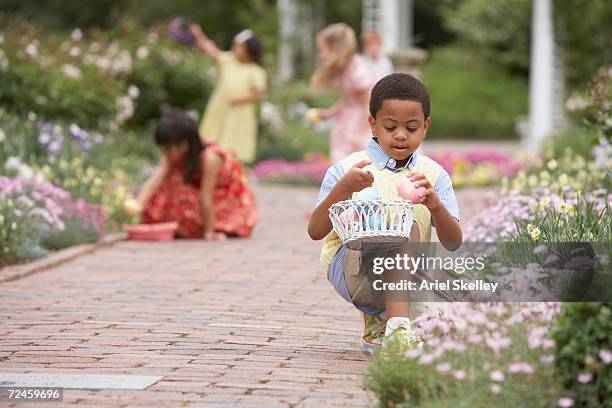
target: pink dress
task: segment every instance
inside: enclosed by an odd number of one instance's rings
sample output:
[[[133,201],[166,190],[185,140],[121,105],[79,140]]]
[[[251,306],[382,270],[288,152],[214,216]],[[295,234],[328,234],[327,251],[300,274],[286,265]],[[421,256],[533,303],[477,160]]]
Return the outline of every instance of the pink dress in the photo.
[[[354,152],[364,150],[371,136],[371,129],[368,122],[369,110],[368,102],[359,101],[357,93],[365,91],[369,94],[375,83],[375,78],[366,62],[360,56],[355,55],[349,64],[338,78],[337,83],[341,96],[338,108],[333,118],[334,124],[331,131],[330,142],[330,158],[334,163]]]

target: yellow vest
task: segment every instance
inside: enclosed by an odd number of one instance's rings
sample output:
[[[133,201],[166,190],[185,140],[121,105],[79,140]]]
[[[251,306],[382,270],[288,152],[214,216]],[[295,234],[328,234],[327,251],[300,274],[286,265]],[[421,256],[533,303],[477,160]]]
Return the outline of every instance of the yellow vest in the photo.
[[[397,183],[411,171],[423,173],[433,186],[442,172],[442,167],[432,159],[417,153],[416,163],[412,170],[405,168],[398,172],[394,172],[387,169],[380,170],[376,165],[372,164],[363,168],[372,172],[378,183],[382,199],[401,199],[396,188]],[[431,213],[424,205],[418,204],[414,206],[414,221],[418,224],[420,231],[420,242],[429,242],[431,238]],[[323,246],[320,257],[320,261],[326,273],[334,256],[341,246],[341,241],[337,234],[332,230],[324,239]],[[370,159],[365,151],[362,151],[351,154],[339,162],[346,174],[353,166],[361,161]],[[353,197],[357,194],[358,193],[353,193]]]

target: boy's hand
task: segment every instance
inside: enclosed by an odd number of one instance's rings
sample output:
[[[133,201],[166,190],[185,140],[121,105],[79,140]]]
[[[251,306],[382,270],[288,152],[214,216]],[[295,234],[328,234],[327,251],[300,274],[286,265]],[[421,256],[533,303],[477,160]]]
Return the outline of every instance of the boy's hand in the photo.
[[[424,201],[421,204],[426,206],[431,212],[436,209],[442,204],[435,190],[428,179],[426,178],[424,174],[415,172],[411,172],[409,177],[412,182],[415,189],[422,187],[426,188],[426,193]]]
[[[362,160],[362,161],[354,165],[338,182],[340,188],[345,192],[349,194],[363,190],[364,188],[372,186],[374,179],[373,175],[362,168],[371,164],[371,160]]]

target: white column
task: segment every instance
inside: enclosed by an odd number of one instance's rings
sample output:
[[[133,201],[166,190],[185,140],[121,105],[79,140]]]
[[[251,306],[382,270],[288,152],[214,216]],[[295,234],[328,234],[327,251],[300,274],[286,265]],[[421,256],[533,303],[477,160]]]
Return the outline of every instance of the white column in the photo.
[[[554,125],[553,116],[554,90],[553,82],[554,78],[554,38],[552,20],[552,8],[550,0],[534,0],[532,12],[531,43],[529,89],[529,133],[527,138],[524,142],[524,146],[531,151],[536,151],[540,146],[543,140],[552,133]]]
[[[389,54],[397,50],[401,47],[401,31],[400,27],[401,13],[400,0],[383,0],[380,2],[381,12],[381,32],[384,42],[384,53]]]
[[[278,53],[278,74],[281,81],[286,81],[292,78],[294,74],[294,68],[293,64],[294,54],[294,32],[296,28],[295,20],[296,14],[296,6],[294,0],[278,0],[279,36],[280,37]]]

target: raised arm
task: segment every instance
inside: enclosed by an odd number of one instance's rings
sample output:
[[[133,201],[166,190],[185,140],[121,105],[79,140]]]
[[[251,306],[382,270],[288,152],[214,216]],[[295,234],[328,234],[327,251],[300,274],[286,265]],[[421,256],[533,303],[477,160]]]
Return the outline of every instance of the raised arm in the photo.
[[[193,34],[196,40],[196,44],[199,49],[207,55],[215,60],[217,60],[221,51],[212,40],[207,37],[198,24],[193,24],[190,28],[191,33]]]

